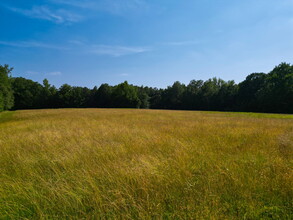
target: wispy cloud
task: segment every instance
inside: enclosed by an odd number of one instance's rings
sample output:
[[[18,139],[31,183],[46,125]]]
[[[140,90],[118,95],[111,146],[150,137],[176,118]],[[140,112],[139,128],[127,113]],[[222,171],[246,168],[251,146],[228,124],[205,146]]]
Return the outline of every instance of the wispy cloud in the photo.
[[[119,75],[119,76],[124,77],[129,76],[129,74],[127,73],[122,73],[120,74]]]
[[[146,52],[151,50],[150,48],[140,47],[135,47],[117,46],[99,45],[93,45],[89,50],[89,52],[100,55],[107,55],[117,57],[126,55],[135,54]]]
[[[33,75],[38,75],[39,73],[38,72],[29,70],[30,71],[26,71],[25,74],[30,76]]]
[[[199,44],[199,41],[191,40],[193,41],[180,41],[166,42],[162,44],[164,45],[175,46],[179,46],[194,45]]]
[[[14,12],[28,17],[33,18],[41,19],[53,22],[58,24],[65,23],[70,23],[77,22],[81,20],[82,20],[82,16],[73,13],[66,10],[62,9],[53,10],[46,6],[35,6],[30,9],[25,9],[12,7],[8,7],[6,8]]]
[[[38,75],[53,76],[57,76],[62,75],[62,72],[58,71],[48,72],[44,72],[46,73],[42,72],[34,71],[29,70],[25,72],[26,75],[30,75],[30,76],[34,75]]]
[[[44,75],[57,76],[62,75],[62,72],[58,71],[53,71],[55,72],[49,72]]]
[[[85,45],[83,41],[77,40],[69,40],[68,43],[80,46],[81,45]]]
[[[134,54],[144,53],[145,52],[152,51],[152,48],[148,47],[141,47],[123,46],[111,45],[95,44],[91,44],[83,41],[75,40],[70,40],[69,43],[74,45],[75,49],[78,49],[84,51],[85,53],[89,53],[99,55],[101,55],[117,57]]]
[[[71,6],[81,8],[91,9],[96,8],[97,4],[100,4],[96,1],[88,0],[49,0],[52,2],[58,4],[68,5]]]
[[[49,0],[52,2],[58,4],[62,4],[80,8],[98,11],[104,11],[110,13],[119,15],[131,12],[137,13],[136,12],[140,13],[148,9],[148,4],[143,0],[122,0],[124,1],[118,0],[98,0],[100,1],[94,0]]]
[[[40,42],[30,41],[18,41],[14,42],[4,41],[0,41],[0,45],[8,46],[10,47],[31,48],[39,48],[50,49],[61,50],[82,51],[86,53],[89,53],[99,55],[104,55],[116,57],[128,55],[133,54],[137,54],[147,52],[152,50],[151,48],[147,47],[137,47],[123,46],[103,45],[87,44],[81,41],[80,41],[73,40],[68,42],[73,45],[67,45],[67,47],[49,44]],[[59,75],[55,73],[57,72],[52,72],[52,74]]]
[[[43,43],[42,42],[28,41],[8,42],[10,41],[0,41],[0,45],[2,45],[14,47],[32,48],[42,48],[53,49],[62,50],[67,49],[67,48],[55,45]]]

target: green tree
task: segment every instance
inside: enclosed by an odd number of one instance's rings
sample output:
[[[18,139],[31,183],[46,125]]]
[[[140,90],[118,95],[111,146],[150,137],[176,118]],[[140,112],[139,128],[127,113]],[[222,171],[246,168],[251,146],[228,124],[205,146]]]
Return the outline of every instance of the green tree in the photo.
[[[95,95],[95,97],[96,107],[105,108],[113,107],[112,95],[113,89],[110,85],[106,84],[102,84],[97,91]]]
[[[147,92],[147,88],[146,90],[143,86],[137,88],[138,93],[138,97],[140,101],[140,103],[139,108],[148,109],[150,106],[149,100],[150,98]]]
[[[228,82],[223,81],[221,84],[220,88],[216,97],[216,104],[215,108],[216,110],[225,111],[230,111],[235,109],[236,107],[236,99],[238,91],[238,86],[233,80],[231,81],[226,81]]]
[[[13,92],[11,84],[11,72],[13,69],[14,68],[10,68],[6,63],[4,66],[0,65],[0,111],[12,109],[14,102]]]
[[[277,66],[268,74],[266,79],[264,85],[263,89],[259,91],[258,96],[259,100],[261,104],[261,111],[267,112],[286,113],[293,113],[293,65],[286,63],[282,63]]]
[[[114,103],[114,107],[125,108],[138,108],[140,104],[140,99],[139,101],[137,89],[133,86],[128,84],[128,83],[126,80],[125,82],[118,85],[114,87],[114,89],[112,95]]]
[[[201,88],[200,95],[200,101],[201,99],[200,106],[201,106],[200,108],[204,110],[216,110],[217,102],[217,96],[221,87],[225,82],[225,81],[221,79],[217,79],[215,77],[206,81],[205,81]]]
[[[59,88],[58,93],[58,107],[65,108],[73,107],[72,106],[72,88],[71,86],[67,84],[64,84]]]
[[[267,75],[264,73],[253,73],[249,75],[248,75],[244,81],[239,84],[238,99],[238,110],[245,111],[260,111],[261,107],[259,97],[259,92],[263,89],[266,79]]]
[[[82,87],[72,87],[71,94],[71,105],[70,107],[80,108],[81,107],[87,107],[87,103],[89,102],[90,96],[90,90],[88,88]]]
[[[169,109],[181,109],[183,105],[183,96],[185,92],[186,88],[186,86],[178,81],[176,81],[172,86],[168,86],[166,90],[164,92],[163,103],[164,101],[164,106]]]
[[[184,95],[184,107],[187,109],[199,109],[200,107],[200,94],[201,88],[203,85],[203,80],[191,80],[189,84],[187,85],[185,94]]]
[[[56,106],[56,99],[57,89],[53,86],[50,85],[48,80],[46,79],[44,79],[43,82],[42,101],[41,106],[42,104],[42,108],[52,108]]]
[[[162,100],[163,92],[165,90],[161,89],[153,88],[149,87],[145,87],[145,91],[146,90],[149,97],[149,107],[152,109],[160,109],[164,108]]]
[[[36,82],[20,77],[16,77],[18,78],[13,78],[12,82],[12,86],[14,93],[14,101],[15,99],[14,109],[31,109],[42,108],[43,98],[43,89],[42,85]]]

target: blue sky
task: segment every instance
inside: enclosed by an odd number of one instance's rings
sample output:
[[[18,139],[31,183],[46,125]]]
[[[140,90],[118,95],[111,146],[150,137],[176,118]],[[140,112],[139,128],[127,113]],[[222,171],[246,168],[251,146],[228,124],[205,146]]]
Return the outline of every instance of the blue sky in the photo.
[[[45,78],[58,87],[64,83],[89,87],[98,86],[102,83],[117,84],[126,80],[132,84],[159,87],[163,88],[177,80],[186,83],[193,79],[207,79],[215,76],[227,80],[243,81],[248,74],[255,72],[267,72],[282,61],[292,63],[293,57],[293,0],[135,0],[0,0],[0,25],[1,29],[0,40],[0,64],[8,64],[14,67],[13,76],[21,76],[41,82]]]

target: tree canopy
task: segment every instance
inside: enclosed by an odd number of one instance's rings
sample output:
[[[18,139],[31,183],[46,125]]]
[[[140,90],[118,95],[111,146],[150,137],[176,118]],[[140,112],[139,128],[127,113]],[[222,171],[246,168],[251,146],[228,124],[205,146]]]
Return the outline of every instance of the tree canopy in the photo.
[[[13,68],[11,68],[7,65],[0,65],[0,111],[11,109],[14,103],[13,90],[12,92],[11,79],[10,81],[11,75],[11,70],[12,72]]]
[[[286,63],[282,63],[268,73],[253,73],[248,75],[245,80],[238,84],[233,81],[225,81],[219,78],[213,78],[205,81],[201,80],[192,80],[186,85],[178,81],[164,89],[131,85],[126,81],[115,86],[107,84],[103,84],[98,87],[96,86],[92,89],[64,84],[59,88],[50,85],[48,80],[44,79],[43,84],[27,79],[21,77],[11,78],[10,74],[12,70],[8,65],[0,66],[0,110],[17,109],[60,108],[141,108],[164,109],[201,110],[226,111],[240,111],[261,112],[284,113],[293,113],[293,66]]]

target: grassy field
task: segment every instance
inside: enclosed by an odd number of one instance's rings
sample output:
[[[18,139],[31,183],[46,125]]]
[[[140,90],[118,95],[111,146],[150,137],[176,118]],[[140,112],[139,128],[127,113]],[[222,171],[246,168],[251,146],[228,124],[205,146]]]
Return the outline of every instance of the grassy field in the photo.
[[[293,115],[205,112],[113,109],[63,109],[59,110],[38,110],[6,112],[0,114],[0,219],[58,219],[62,218],[75,219],[271,219],[292,219],[293,215],[292,205],[293,189]]]

